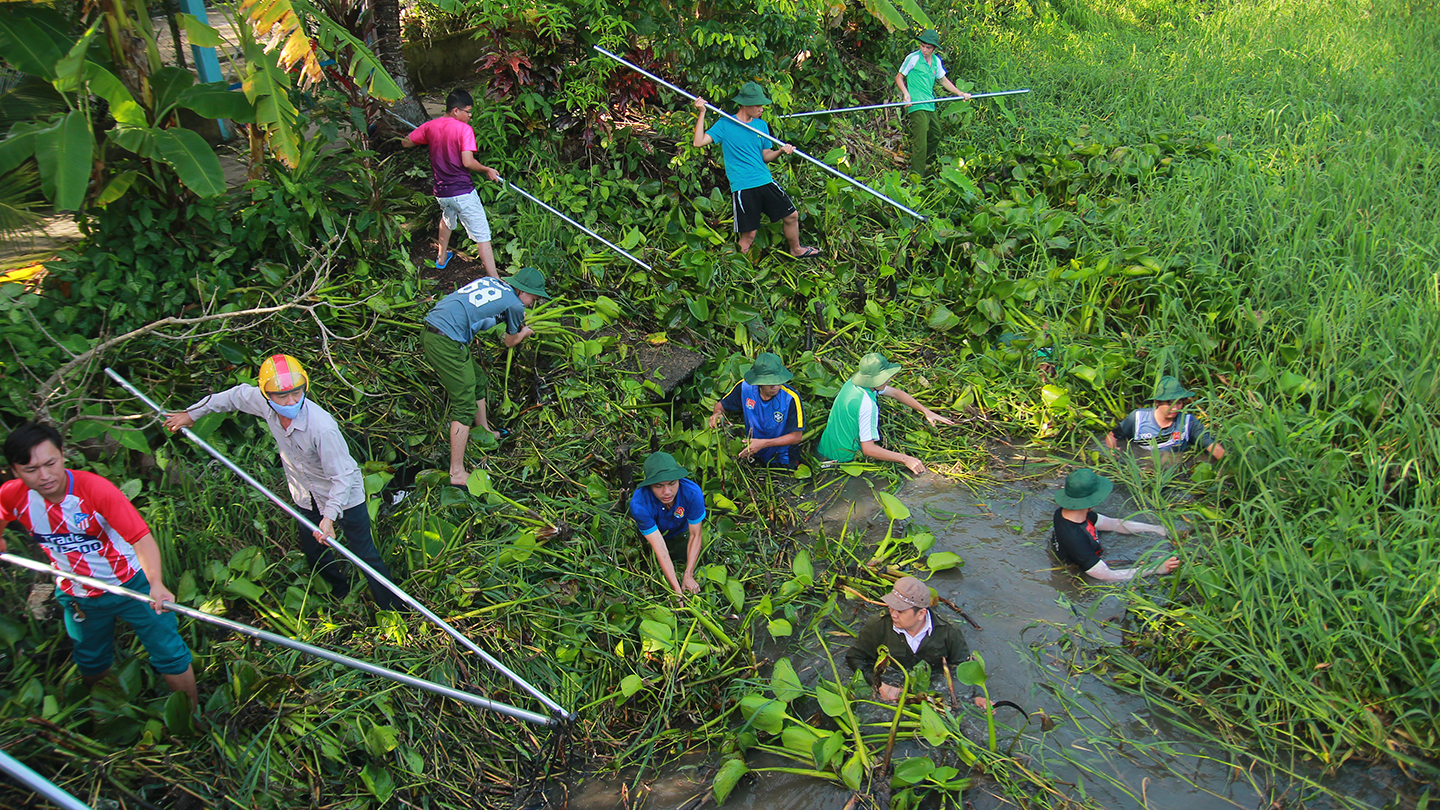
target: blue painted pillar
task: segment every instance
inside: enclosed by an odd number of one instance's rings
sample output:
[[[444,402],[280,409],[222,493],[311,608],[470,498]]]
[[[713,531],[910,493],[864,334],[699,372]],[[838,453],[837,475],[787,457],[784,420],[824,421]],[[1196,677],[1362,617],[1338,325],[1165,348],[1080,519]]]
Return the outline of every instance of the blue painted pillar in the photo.
[[[224,77],[220,69],[217,56],[214,48],[191,45],[192,55],[200,82],[207,83],[222,81]],[[208,24],[208,16],[203,0],[178,0],[180,11],[194,15],[200,22]],[[222,138],[227,140],[232,136],[225,120],[217,121]]]

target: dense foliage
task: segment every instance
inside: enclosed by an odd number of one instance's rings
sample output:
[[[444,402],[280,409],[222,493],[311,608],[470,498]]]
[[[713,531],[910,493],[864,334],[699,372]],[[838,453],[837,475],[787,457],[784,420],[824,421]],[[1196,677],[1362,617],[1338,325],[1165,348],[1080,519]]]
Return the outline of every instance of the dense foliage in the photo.
[[[1091,458],[1091,436],[1141,401],[1161,373],[1185,378],[1231,453],[1222,464],[1151,473],[1095,456],[1157,512],[1185,497],[1211,518],[1182,549],[1187,564],[1171,589],[1125,591],[1139,617],[1132,647],[1102,650],[1120,681],[1194,713],[1275,760],[1293,751],[1327,768],[1358,757],[1432,774],[1440,753],[1436,587],[1437,331],[1435,188],[1439,24],[1432,9],[1394,2],[1238,4],[1096,1],[931,8],[961,88],[1036,87],[1024,101],[950,106],[939,174],[923,181],[892,169],[901,123],[896,112],[775,123],[780,135],[932,218],[922,224],[798,162],[774,164],[827,258],[806,264],[778,255],[779,227],[763,226],[753,259],[735,253],[716,156],[690,148],[688,105],[589,58],[590,43],[619,47],[712,96],[753,75],[768,82],[780,112],[884,99],[892,66],[911,46],[862,6],[772,2],[740,21],[728,3],[648,7],[646,16],[609,3],[466,6],[498,55],[481,65],[475,121],[485,163],[654,264],[643,272],[514,195],[483,187],[502,266],[542,265],[573,310],[507,361],[492,342],[483,348],[514,434],[467,493],[427,482],[444,453],[433,375],[418,358],[418,321],[437,292],[403,255],[434,226],[420,157],[306,149],[307,160],[221,200],[165,209],[138,197],[90,214],[88,240],[58,263],[39,295],[3,284],[7,424],[32,411],[40,381],[101,338],[161,316],[272,304],[305,287],[297,272],[316,253],[333,254],[327,277],[301,309],[178,340],[139,339],[105,356],[173,407],[252,376],[258,359],[279,347],[309,357],[318,399],[352,429],[384,548],[409,588],[582,716],[568,745],[613,766],[653,766],[695,745],[732,755],[719,772],[733,787],[749,747],[781,749],[818,777],[848,784],[882,742],[847,713],[863,689],[795,682],[760,661],[830,619],[851,620],[837,577],[860,577],[862,593],[881,592],[853,531],[804,549],[792,535],[855,469],[760,475],[731,463],[739,438],[699,428],[714,396],[758,350],[778,351],[812,403],[833,395],[861,353],[879,348],[907,363],[903,387],[966,418],[966,430],[938,433],[886,411],[885,436],[955,478],[983,474],[987,438],[1028,441],[1034,454]],[[23,618],[25,579],[5,584],[7,665],[0,739],[82,794],[112,789],[164,805],[294,806],[315,796],[360,807],[398,797],[435,806],[505,805],[556,761],[546,739],[510,724],[193,627],[210,727],[198,734],[147,691],[150,673],[131,657],[112,691],[80,689],[55,622]],[[79,372],[45,407],[96,446],[85,463],[127,484],[158,531],[181,600],[513,701],[524,701],[427,628],[314,597],[283,517],[146,422],[106,421],[140,411]],[[630,469],[653,446],[675,451],[718,506],[704,594],[677,608],[621,518]],[[698,348],[709,360],[669,401],[658,401],[631,348],[644,335]],[[897,722],[940,743],[945,761],[904,771],[934,791],[963,790],[948,770],[997,755],[913,709]],[[203,426],[213,440],[278,481],[263,429],[245,420]],[[926,571],[920,541],[886,559]],[[803,723],[818,705],[846,734]],[[992,761],[986,772],[1014,789],[1025,779]]]

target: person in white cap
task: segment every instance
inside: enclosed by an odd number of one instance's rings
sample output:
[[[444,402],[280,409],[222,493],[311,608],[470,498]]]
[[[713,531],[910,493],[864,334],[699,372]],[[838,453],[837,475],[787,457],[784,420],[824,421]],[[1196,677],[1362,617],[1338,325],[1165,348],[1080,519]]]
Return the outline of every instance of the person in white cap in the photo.
[[[927,584],[915,578],[906,576],[896,581],[891,592],[881,599],[888,608],[888,615],[879,615],[867,622],[846,654],[845,659],[851,670],[869,675],[879,659],[879,647],[886,647],[890,658],[908,671],[921,661],[927,662],[935,673],[948,664],[952,668],[970,657],[968,645],[961,631],[930,611],[931,593]],[[900,686],[882,683],[879,689],[879,696],[886,701],[896,701],[901,693]],[[899,670],[893,670],[895,680],[899,679]],[[983,698],[977,698],[976,703],[983,706]]]

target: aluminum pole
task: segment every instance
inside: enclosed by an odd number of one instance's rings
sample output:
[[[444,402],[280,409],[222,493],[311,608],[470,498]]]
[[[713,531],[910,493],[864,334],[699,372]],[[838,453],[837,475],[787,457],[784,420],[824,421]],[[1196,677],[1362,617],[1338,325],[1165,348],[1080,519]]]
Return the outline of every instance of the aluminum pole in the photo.
[[[1031,92],[1029,88],[1022,89],[975,94],[966,97],[954,96],[938,98],[924,101],[896,102],[796,113],[777,116],[783,119],[829,114],[834,114],[895,107],[926,103],[937,103],[1020,94]]]
[[[601,242],[645,269],[652,271],[652,267],[620,247],[541,200],[501,177],[500,180],[507,186],[573,226]]]
[[[454,638],[512,681],[544,704],[564,720],[574,719],[572,715],[539,690],[506,667],[387,578],[377,572],[335,538],[330,536],[327,541],[329,545],[371,577],[381,583],[408,605]],[[244,481],[313,532],[319,533],[319,527],[307,518],[292,504],[282,499],[188,428],[181,428],[181,433],[227,467]],[[108,376],[163,417],[167,412],[113,369],[107,367],[105,371]]]
[[[926,217],[865,184],[839,171],[796,148],[793,153],[841,179],[877,197],[924,222]],[[674,91],[695,101],[696,96],[626,60],[596,44],[593,48],[597,51]],[[765,133],[739,120],[734,116],[707,102],[706,107],[721,116],[746,129],[783,146],[794,146],[772,135]]]
[[[542,726],[555,726],[558,720],[403,673],[398,672],[286,637],[168,601],[164,601],[160,604],[167,610],[236,632],[411,686]],[[25,568],[79,582],[90,588],[152,604],[153,600],[150,596],[90,577],[61,571],[45,564],[7,553],[0,553],[0,560]]]
[[[18,781],[63,810],[92,810],[91,806],[80,801],[18,760],[0,750],[0,769],[7,772]]]

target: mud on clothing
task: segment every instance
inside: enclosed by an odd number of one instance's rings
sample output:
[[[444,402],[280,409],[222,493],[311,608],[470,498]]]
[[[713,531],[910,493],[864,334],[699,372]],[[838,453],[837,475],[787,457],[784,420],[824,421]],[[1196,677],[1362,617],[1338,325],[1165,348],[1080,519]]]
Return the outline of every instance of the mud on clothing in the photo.
[[[1169,451],[1184,451],[1197,444],[1203,449],[1207,449],[1214,443],[1214,439],[1195,415],[1183,412],[1177,415],[1170,426],[1162,428],[1156,419],[1154,408],[1134,410],[1111,430],[1116,438],[1150,447],[1153,441],[1155,449]]]
[[[428,146],[433,176],[433,193],[436,198],[453,198],[474,190],[473,180],[469,170],[463,165],[461,153],[467,151],[474,153],[476,149],[476,140],[474,131],[470,124],[462,122],[452,116],[446,115],[426,122],[412,131],[407,137],[412,143]]]
[[[880,438],[878,427],[878,395],[889,388],[883,385],[880,389],[863,388],[848,380],[835,398],[818,447],[819,454],[824,458],[835,461],[851,461],[860,450],[862,441],[878,442]]]
[[[970,654],[967,643],[961,630],[938,617],[932,609],[929,614],[932,627],[931,632],[921,641],[917,650],[912,652],[905,638],[895,630],[888,613],[877,615],[866,623],[845,655],[845,661],[853,671],[861,672],[869,680],[878,657],[878,648],[884,644],[892,658],[907,670],[912,669],[921,659],[930,664],[933,674],[939,674],[943,659],[952,667],[968,659]],[[889,670],[898,676],[898,670]]]
[[[688,540],[688,526],[701,524],[706,516],[705,502],[703,492],[698,484],[687,478],[680,480],[676,496],[670,507],[666,508],[647,486],[637,487],[631,499],[630,514],[642,536],[658,531],[665,540],[672,558],[685,559]]]
[[[805,429],[800,397],[791,389],[782,385],[774,397],[767,402],[761,397],[758,387],[741,380],[720,401],[724,411],[742,414],[749,438],[773,439]],[[767,447],[754,454],[755,460],[768,464],[789,465],[798,458],[795,444],[775,447]]]
[[[1097,512],[1091,510],[1087,512],[1085,523],[1081,524],[1069,520],[1064,517],[1061,509],[1057,508],[1053,517],[1053,530],[1050,542],[1052,551],[1062,562],[1077,565],[1084,571],[1088,571],[1102,560],[1103,549],[1099,541],[1096,524],[1099,516]]]

